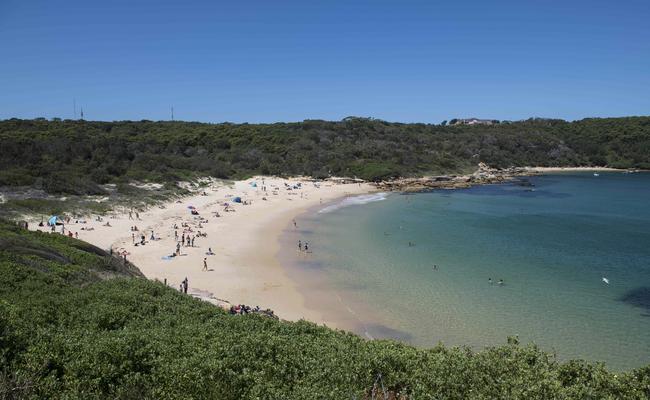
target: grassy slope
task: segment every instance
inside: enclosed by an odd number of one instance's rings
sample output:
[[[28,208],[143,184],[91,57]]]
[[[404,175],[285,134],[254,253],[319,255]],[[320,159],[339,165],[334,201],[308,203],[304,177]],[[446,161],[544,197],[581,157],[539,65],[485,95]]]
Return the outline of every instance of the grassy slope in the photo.
[[[535,347],[521,347],[513,342],[477,353],[464,349],[439,347],[423,350],[392,341],[368,341],[351,334],[335,331],[306,322],[290,323],[257,316],[231,316],[216,307],[182,294],[161,284],[141,279],[138,271],[111,259],[99,249],[63,236],[22,231],[6,222],[0,223],[0,398],[139,398],[143,399],[192,398],[238,399],[243,398],[364,398],[380,372],[389,390],[418,398],[452,399],[465,398],[488,399],[518,399],[581,398],[642,399],[650,397],[650,366],[618,376],[607,371],[603,366],[576,362],[561,364]]]

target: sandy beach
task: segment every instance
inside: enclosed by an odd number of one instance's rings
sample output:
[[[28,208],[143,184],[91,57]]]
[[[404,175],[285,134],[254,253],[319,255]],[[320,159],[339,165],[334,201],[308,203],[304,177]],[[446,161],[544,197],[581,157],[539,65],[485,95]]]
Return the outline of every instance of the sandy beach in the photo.
[[[585,172],[596,171],[625,171],[625,169],[612,168],[608,167],[525,167],[526,170],[533,172],[540,173],[563,172],[570,172],[575,171],[579,172],[581,171]]]
[[[280,248],[280,235],[287,229],[294,229],[292,219],[310,208],[342,197],[367,193],[376,190],[373,186],[363,183],[312,182],[307,179],[287,179],[264,177],[256,177],[228,185],[221,183],[212,185],[200,193],[139,212],[139,220],[134,212],[131,220],[128,214],[105,216],[102,221],[97,221],[95,216],[86,218],[85,223],[71,221],[64,228],[77,234],[79,239],[107,249],[112,246],[114,253],[126,253],[126,258],[133,263],[150,279],[165,281],[170,286],[178,289],[186,277],[189,283],[188,293],[220,305],[243,304],[272,309],[281,319],[294,320],[304,319],[334,327],[334,321],[328,321],[318,311],[307,308],[295,282],[278,261],[279,252],[298,251],[297,248]],[[194,246],[180,246],[180,255],[172,257],[182,236],[194,237]],[[49,232],[49,227],[39,227],[32,223],[33,228]],[[195,207],[198,216],[192,214],[190,206]],[[145,245],[140,245],[141,235],[145,236]],[[241,197],[242,203],[234,202],[235,197]],[[137,226],[138,231],[132,231],[131,226]],[[214,255],[207,254],[210,247]],[[208,269],[204,271],[204,258]],[[61,226],[57,226],[57,232],[61,232]],[[229,211],[225,211],[227,202]]]

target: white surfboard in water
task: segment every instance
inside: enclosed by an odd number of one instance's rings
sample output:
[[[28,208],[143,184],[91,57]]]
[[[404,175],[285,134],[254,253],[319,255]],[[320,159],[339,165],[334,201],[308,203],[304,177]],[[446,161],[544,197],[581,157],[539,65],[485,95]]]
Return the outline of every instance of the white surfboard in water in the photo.
[[[602,280],[604,283],[608,284],[610,283],[608,279],[605,277],[603,277]]]

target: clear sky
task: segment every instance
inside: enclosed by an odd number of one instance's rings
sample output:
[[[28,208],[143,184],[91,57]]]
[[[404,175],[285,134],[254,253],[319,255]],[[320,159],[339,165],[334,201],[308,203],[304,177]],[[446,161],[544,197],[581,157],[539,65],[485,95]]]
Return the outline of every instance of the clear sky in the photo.
[[[518,119],[534,116],[576,119],[592,116],[650,115],[650,0],[516,0],[508,1],[462,0],[445,1],[373,0],[291,1],[273,0],[187,1],[93,0],[0,0],[0,118],[73,117],[73,98],[89,120],[170,119],[170,105],[174,106],[176,119],[215,122],[265,122],[322,119],[336,120],[352,115],[407,122],[436,122],[455,117]]]

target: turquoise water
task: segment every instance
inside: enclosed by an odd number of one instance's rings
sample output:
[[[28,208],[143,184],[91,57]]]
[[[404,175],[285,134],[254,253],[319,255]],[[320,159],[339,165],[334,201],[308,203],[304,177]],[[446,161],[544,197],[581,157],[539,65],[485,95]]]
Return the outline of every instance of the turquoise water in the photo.
[[[463,190],[404,195],[375,196],[333,205],[323,212],[313,212],[301,219],[299,237],[309,241],[313,253],[302,260],[302,270],[325,281],[357,323],[353,330],[374,338],[397,338],[421,346],[431,346],[441,342],[448,345],[467,345],[477,348],[504,343],[507,336],[518,335],[523,343],[534,342],[547,351],[555,352],[560,360],[576,358],[606,362],[612,369],[626,369],[650,363],[650,174],[601,173],[597,178],[591,172],[531,177],[535,189],[514,184],[484,186]]]

